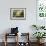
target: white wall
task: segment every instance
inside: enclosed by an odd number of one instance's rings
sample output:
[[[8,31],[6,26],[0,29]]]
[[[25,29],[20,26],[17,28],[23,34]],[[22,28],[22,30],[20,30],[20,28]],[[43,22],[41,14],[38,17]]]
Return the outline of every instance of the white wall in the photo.
[[[36,24],[36,0],[0,0],[0,34],[4,33],[6,30],[8,33],[9,30],[8,29],[12,27],[17,27],[15,26],[19,27],[19,32],[26,32],[24,33],[29,32],[31,37],[32,35],[32,30],[30,26],[33,24]],[[10,8],[26,8],[26,20],[11,20],[10,17]]]

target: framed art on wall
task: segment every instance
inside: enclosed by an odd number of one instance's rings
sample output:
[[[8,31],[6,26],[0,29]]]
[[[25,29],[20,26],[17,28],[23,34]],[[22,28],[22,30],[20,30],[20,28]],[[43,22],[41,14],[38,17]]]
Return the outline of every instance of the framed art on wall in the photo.
[[[10,19],[15,20],[19,20],[26,19],[26,8],[10,8]]]
[[[37,14],[39,17],[40,18],[46,18],[46,0],[37,0]]]
[[[45,26],[46,24],[46,0],[37,0],[36,8],[37,6],[36,10],[37,9],[36,21],[37,25]]]

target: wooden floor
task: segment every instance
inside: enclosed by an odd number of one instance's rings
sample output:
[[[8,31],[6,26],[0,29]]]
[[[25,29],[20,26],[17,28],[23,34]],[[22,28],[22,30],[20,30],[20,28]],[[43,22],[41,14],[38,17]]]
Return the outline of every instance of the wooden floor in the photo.
[[[7,46],[15,46],[15,41],[14,43],[10,42],[10,44],[9,42]],[[31,44],[30,42],[30,46],[37,46],[37,43],[32,42]],[[0,46],[4,46],[4,45],[3,41],[2,44],[0,41]],[[44,45],[40,45],[42,46],[46,46],[46,43],[42,44]],[[21,44],[21,46],[22,46],[22,45]],[[25,46],[25,45],[24,44],[24,46]]]

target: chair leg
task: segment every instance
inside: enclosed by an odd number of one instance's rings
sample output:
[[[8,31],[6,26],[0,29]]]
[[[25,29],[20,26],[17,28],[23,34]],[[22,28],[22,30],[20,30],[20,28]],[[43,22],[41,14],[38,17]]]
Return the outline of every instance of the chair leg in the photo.
[[[5,41],[5,46],[7,46],[7,32],[5,35],[5,40],[4,43]]]
[[[5,46],[7,46],[7,42],[5,41],[4,45],[5,43]]]

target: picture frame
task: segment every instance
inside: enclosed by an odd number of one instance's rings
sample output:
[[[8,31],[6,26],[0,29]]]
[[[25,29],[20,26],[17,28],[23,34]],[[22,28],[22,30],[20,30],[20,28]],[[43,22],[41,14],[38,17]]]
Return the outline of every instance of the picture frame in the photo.
[[[26,8],[10,8],[10,19],[13,20],[25,20],[26,18]]]
[[[46,1],[46,0],[37,0],[36,3],[36,24],[39,25],[44,25],[42,26],[46,25],[45,23],[46,21],[46,3],[45,5]]]
[[[45,18],[46,20],[46,3],[45,5],[46,1],[46,0],[38,0],[36,1],[37,5],[36,3],[37,15],[37,16],[40,20],[41,19]]]

